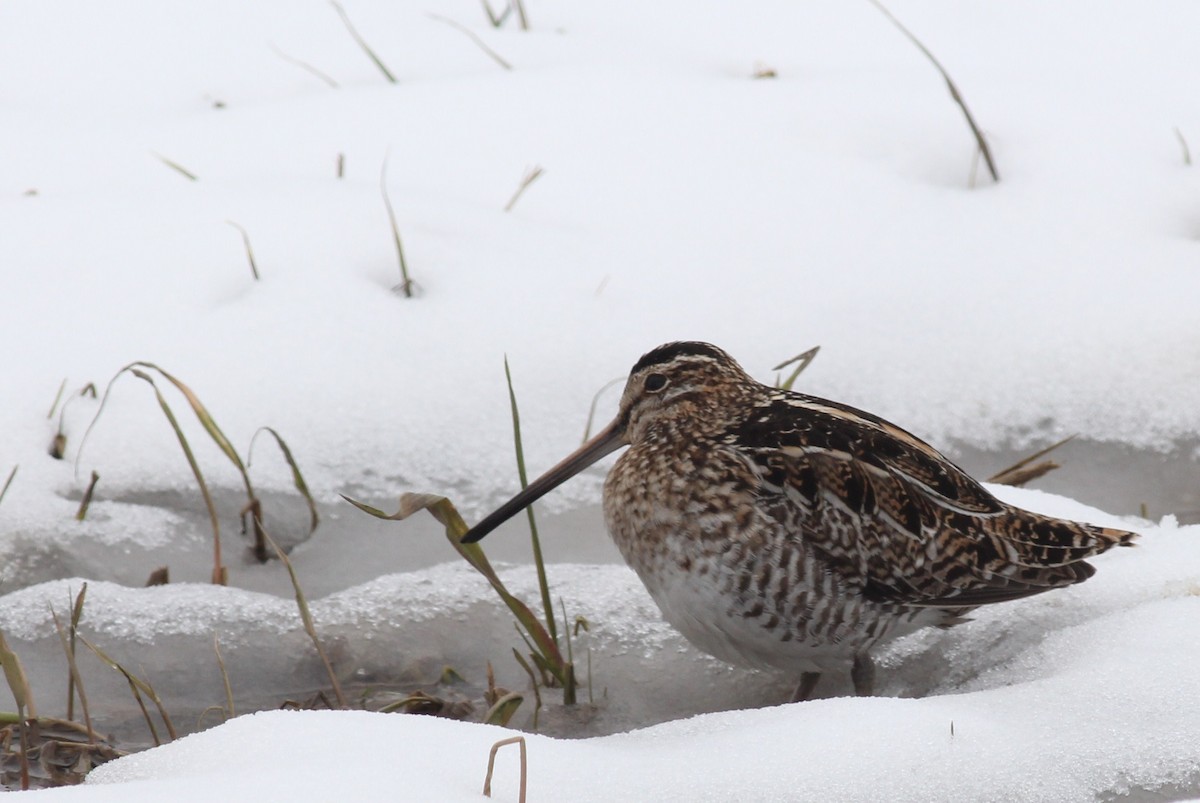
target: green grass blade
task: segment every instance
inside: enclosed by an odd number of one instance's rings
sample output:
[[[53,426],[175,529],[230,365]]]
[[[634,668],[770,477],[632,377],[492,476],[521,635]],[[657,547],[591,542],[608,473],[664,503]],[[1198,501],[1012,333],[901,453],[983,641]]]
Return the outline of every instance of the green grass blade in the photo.
[[[444,497],[435,495],[406,493],[400,497],[400,508],[396,513],[390,514],[342,495],[346,501],[368,514],[381,519],[395,521],[402,520],[421,510],[427,510],[445,527],[447,539],[455,550],[477,571],[485,577],[528,634],[560,680],[565,678],[565,662],[556,644],[534,613],[505,587],[478,544],[462,544],[461,539],[469,529],[453,505]]]
[[[813,361],[820,350],[820,346],[816,346],[808,350],[775,366],[772,370],[778,371],[790,365],[795,364],[796,366],[786,381],[777,381],[776,386],[784,390],[791,390],[796,380],[799,376]]]
[[[402,281],[394,290],[398,290],[404,294],[406,298],[412,298],[414,294],[414,284],[409,275],[399,228],[394,209],[387,187],[388,158],[385,157],[381,170],[381,178],[380,183],[381,193],[389,220],[397,255]]]
[[[558,639],[556,624],[540,542],[533,506],[528,504],[526,511],[530,529],[532,549],[547,628],[552,639],[557,643]],[[515,451],[520,483],[523,491],[528,485],[521,434],[519,410],[513,387],[511,372],[505,355],[504,365],[511,410]]]

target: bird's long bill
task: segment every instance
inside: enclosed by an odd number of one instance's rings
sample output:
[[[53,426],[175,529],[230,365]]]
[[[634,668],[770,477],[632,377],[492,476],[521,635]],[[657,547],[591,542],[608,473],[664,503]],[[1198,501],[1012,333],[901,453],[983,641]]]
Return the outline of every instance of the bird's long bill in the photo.
[[[473,543],[480,540],[517,513],[561,484],[602,458],[625,445],[625,428],[623,422],[618,418],[570,455],[530,484],[526,488],[470,529],[461,539],[461,543]]]

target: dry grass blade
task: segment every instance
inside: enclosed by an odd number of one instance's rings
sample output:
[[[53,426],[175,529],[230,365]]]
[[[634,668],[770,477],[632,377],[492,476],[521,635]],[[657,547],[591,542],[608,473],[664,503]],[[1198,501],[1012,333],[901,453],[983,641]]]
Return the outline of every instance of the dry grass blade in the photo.
[[[61,645],[68,661],[69,675],[68,719],[73,719],[73,712],[74,694],[77,689],[90,744],[95,744],[95,736],[92,726],[87,699],[81,675],[78,670],[73,644],[53,607],[49,607]]]
[[[101,400],[100,407],[84,435],[76,459],[76,471],[82,454],[83,446],[102,414],[114,384],[124,373],[129,372],[151,384],[182,445],[208,503],[214,527],[214,552],[219,557],[214,568],[213,582],[224,584],[226,572],[220,562],[219,527],[207,488],[187,442],[174,416],[154,381],[143,369],[155,371],[168,381],[184,396],[201,426],[236,469],[243,482],[248,499],[247,509],[254,513],[253,519],[255,552],[260,561],[265,561],[267,553],[263,537],[259,503],[246,467],[242,460],[209,411],[190,387],[172,374],[153,363],[145,361],[136,361],[125,366],[110,380]]]
[[[83,437],[85,441],[98,420],[110,395],[113,384],[125,373],[130,372],[153,383],[143,372],[139,373],[136,369],[146,369],[155,371],[168,381],[185,397],[199,422],[218,447],[235,466],[244,483],[248,496],[254,497],[254,492],[245,466],[236,450],[217,424],[211,414],[192,389],[176,377],[156,364],[148,361],[135,361],[121,368],[109,382],[103,395],[100,408]],[[80,454],[84,444],[81,442]]]
[[[273,44],[269,45],[275,54],[284,60],[307,71],[324,82],[332,88],[338,88],[339,84],[331,77],[322,71],[310,64],[292,56],[286,53]]]
[[[89,395],[94,399],[96,398],[96,389],[92,383],[88,383],[76,393],[71,394],[59,409],[58,426],[48,453],[56,459],[63,459],[67,445],[67,438],[65,432],[65,415],[72,402],[79,398]]]
[[[51,408],[50,409],[47,416],[47,420],[51,420],[55,413],[62,398],[68,380],[64,378],[61,383]]]
[[[391,84],[399,83],[396,78],[356,30],[344,9],[338,2],[331,0],[331,4],[338,13],[351,36]]]
[[[532,183],[544,173],[543,167],[536,165],[527,170],[514,194],[504,208],[504,212],[510,212],[524,192]]]
[[[0,489],[0,502],[2,502],[17,473],[20,464],[13,466],[9,473],[4,485]]]
[[[497,15],[492,9],[488,0],[482,0],[483,7],[491,25],[495,28],[500,28],[512,11],[512,4],[508,5],[501,14]]]
[[[73,656],[75,655],[78,629],[82,616],[88,585],[84,582],[79,593],[75,597],[73,604],[68,633],[69,649],[73,661]],[[74,684],[73,677],[69,682],[69,688],[67,712],[67,720],[74,720],[74,698],[73,694]]]
[[[137,368],[130,368],[131,373],[150,384],[154,390],[157,400],[178,440],[200,489],[208,512],[213,533],[214,555],[214,565],[212,579],[213,584],[225,585],[227,581],[227,569],[222,563],[219,520],[211,494],[188,441],[181,428],[172,410],[152,377]]]
[[[290,560],[269,535],[264,532],[265,540],[272,548],[287,570],[293,587],[296,600],[304,628],[314,645],[330,680],[338,705],[342,708],[347,708],[347,702],[335,673],[324,649],[317,635],[311,613],[297,576]]]
[[[23,719],[27,711],[30,718],[37,718],[37,713],[32,694],[23,666],[19,658],[7,643],[3,630],[0,630],[0,665],[3,669],[4,676],[18,709],[18,713]]]
[[[260,281],[260,276],[247,231],[241,225],[229,219],[227,223],[239,231],[242,237],[247,256],[253,277],[256,281]]]
[[[490,57],[500,66],[506,70],[513,70],[512,66],[504,59],[487,45],[478,35],[460,23],[454,20],[435,13],[426,13],[429,18],[442,22],[458,30],[467,36],[484,52]]]
[[[527,674],[530,679],[531,684],[535,697],[535,708],[532,723],[532,729],[537,732],[540,713],[543,706],[542,700],[540,694],[540,684],[536,675],[529,663],[520,653],[515,647],[512,650],[514,657],[518,664]]]
[[[502,726],[506,726],[524,701],[524,697],[516,692],[509,692],[498,699],[489,709],[483,717],[483,723]]]
[[[224,660],[220,650],[217,636],[214,633],[213,640],[213,646],[222,679],[226,700],[225,714],[227,719],[231,719],[236,716],[231,685]]]
[[[959,106],[974,137],[994,183],[1000,179],[987,141],[968,108],[958,88],[942,65],[927,47],[910,31],[878,0],[868,0],[884,15],[923,53],[939,72],[945,81],[952,98]]]
[[[1018,487],[1051,471],[1061,466],[1053,461],[1047,461],[1034,465],[1030,464],[1077,437],[1073,434],[1024,458],[1011,466],[989,477],[988,482]]]
[[[491,748],[489,755],[488,766],[484,781],[483,794],[487,797],[491,797],[491,785],[496,755],[501,747],[513,744],[519,744],[520,765],[519,802],[525,803],[527,791],[527,765],[526,742],[524,736],[516,736],[497,741]]]
[[[84,521],[93,498],[95,488],[100,476],[96,471],[92,471],[90,481],[84,493],[79,507],[75,516],[77,521]]]
[[[526,508],[527,517],[529,522],[532,548],[546,623],[551,639],[558,642],[554,613],[548,587],[548,583],[533,506],[529,504]],[[515,451],[520,484],[523,491],[527,487],[528,481],[523,452],[518,404],[515,396],[509,364],[505,355],[504,365],[510,403]]]
[[[797,378],[811,363],[820,350],[820,345],[814,347],[798,355],[775,366],[772,370],[779,371],[792,364],[797,364],[785,382],[777,379],[776,386],[784,390],[791,390]]]
[[[388,158],[384,159],[381,171],[381,192],[389,220],[397,253],[402,282],[392,290],[402,292],[408,299],[414,295],[414,283],[410,280],[399,229],[394,210],[387,187]]]
[[[581,442],[586,443],[591,436],[591,431],[599,398],[605,391],[614,386],[625,381],[627,377],[617,377],[604,384],[594,395],[591,402],[588,415],[585,426],[585,431]]]
[[[234,465],[243,479],[248,495],[255,496],[253,491],[246,468],[234,447],[218,426],[211,414],[191,388],[170,373],[153,363],[139,361],[131,365],[152,369],[158,372],[180,391],[187,400],[197,419],[215,443]]]
[[[20,760],[21,790],[28,790],[30,785],[29,762],[29,741],[27,719],[36,719],[37,715],[28,681],[19,658],[10,648],[5,638],[3,630],[0,630],[0,666],[3,670],[7,684],[12,694],[17,707],[19,735],[21,747]]]
[[[1183,161],[1185,166],[1192,166],[1192,158],[1189,145],[1180,128],[1175,127],[1174,132],[1181,146]]]
[[[154,703],[171,739],[174,740],[178,738],[172,722],[162,702],[150,684],[134,675],[96,646],[79,634],[78,639],[104,663],[124,676],[141,708],[156,744],[160,744],[157,733],[141,698],[143,693]]]
[[[266,432],[273,437],[291,470],[294,486],[306,501],[310,514],[310,535],[319,525],[320,518],[314,499],[287,443],[277,431],[270,427],[260,427],[252,438],[248,452],[247,467],[251,464],[254,445],[259,433]]]
[[[565,663],[555,641],[528,607],[505,587],[478,544],[462,544],[461,539],[469,529],[453,505],[443,496],[407,493],[400,497],[400,508],[395,514],[388,514],[378,509],[342,495],[346,501],[368,514],[380,519],[398,521],[406,518],[421,510],[427,510],[445,527],[447,539],[458,553],[478,572],[484,576],[516,618],[520,625],[529,636],[539,652],[560,682],[566,680]]]
[[[198,176],[193,173],[176,162],[160,154],[152,152],[152,154],[168,167],[176,171],[188,179],[194,182],[198,180]]]
[[[523,4],[523,0],[510,0],[511,7],[515,9],[518,17],[519,26],[521,30],[526,31],[529,29],[528,18]]]

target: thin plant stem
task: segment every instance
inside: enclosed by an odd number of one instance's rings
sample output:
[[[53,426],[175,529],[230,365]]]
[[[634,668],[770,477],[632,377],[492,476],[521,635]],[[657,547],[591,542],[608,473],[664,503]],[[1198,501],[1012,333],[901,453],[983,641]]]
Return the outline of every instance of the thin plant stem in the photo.
[[[178,163],[160,154],[152,152],[154,156],[167,166],[176,171],[188,179],[194,182],[198,180],[198,176]]]
[[[247,256],[253,277],[256,281],[260,281],[260,275],[258,271],[256,262],[247,231],[240,224],[228,219],[227,223],[239,231],[242,237]]]
[[[69,671],[69,688],[67,720],[73,720],[73,713],[74,695],[77,690],[84,718],[84,722],[88,735],[89,744],[95,745],[95,734],[92,727],[87,699],[81,675],[78,670],[74,647],[54,608],[50,605],[50,610],[61,645],[67,658]]]
[[[1192,158],[1189,145],[1180,128],[1175,127],[1174,132],[1181,146],[1183,161],[1185,166],[1192,166]]]
[[[524,736],[516,736],[497,741],[491,748],[489,755],[488,765],[484,783],[483,792],[485,797],[491,797],[491,783],[494,769],[494,765],[497,752],[501,747],[513,744],[519,744],[520,762],[520,776],[518,800],[522,803],[526,802],[527,784],[527,766],[526,743]]]
[[[541,166],[536,165],[528,169],[524,175],[514,194],[504,208],[504,212],[510,212],[528,187],[545,172]]]
[[[232,690],[226,666],[221,653],[217,636],[214,633],[213,640],[213,646],[222,679],[226,700],[226,708],[227,720],[236,717]]]
[[[51,408],[50,409],[47,416],[47,420],[52,419],[62,398],[68,379],[64,378],[61,383]]]
[[[460,23],[454,20],[435,13],[427,13],[428,17],[437,21],[442,22],[458,30],[467,36],[483,51],[505,70],[513,70],[512,65],[493,50],[475,33]]]
[[[527,32],[529,28],[528,18],[524,7],[523,0],[510,0],[511,5],[516,11],[520,29]]]
[[[385,156],[381,171],[381,192],[389,220],[397,253],[402,282],[395,288],[409,298],[413,297],[413,283],[409,276],[408,270],[403,248],[399,229],[394,210],[387,187],[388,160]]]
[[[505,7],[504,11],[500,14],[496,14],[491,7],[488,0],[482,0],[483,7],[491,25],[495,28],[501,27],[513,9],[511,4]]]
[[[532,548],[548,633],[557,644],[556,620],[548,587],[548,583],[533,506],[526,507],[530,529]],[[512,417],[514,443],[519,477],[522,491],[528,486],[521,435],[519,410],[513,387],[511,373],[506,355],[504,365]]]
[[[868,0],[884,15],[927,57],[943,77],[953,100],[958,104],[977,143],[993,181],[998,182],[1000,178],[986,139],[967,106],[958,88],[945,69],[933,53],[878,0]]]
[[[816,346],[798,355],[775,366],[772,370],[778,371],[792,364],[796,365],[786,381],[777,381],[777,387],[784,390],[791,390],[796,380],[799,376],[811,363],[819,352],[820,346]]]
[[[286,61],[305,70],[324,82],[332,88],[339,88],[339,84],[331,77],[322,71],[310,64],[292,56],[286,53],[273,44],[269,45],[275,54]]]
[[[338,704],[342,708],[347,708],[347,702],[338,679],[329,659],[317,635],[313,619],[304,594],[293,566],[288,557],[269,535],[264,531],[263,536],[284,565],[289,575],[304,628],[314,645],[329,678]]]
[[[2,502],[17,473],[20,464],[13,466],[9,473],[4,485],[0,489],[0,502]]]
[[[91,479],[83,496],[75,517],[77,521],[84,521],[93,498],[94,491],[99,479],[99,475],[94,469],[91,473]]]
[[[103,662],[123,675],[130,687],[132,693],[141,708],[156,745],[161,743],[155,728],[142,699],[143,693],[152,700],[167,730],[170,739],[174,740],[178,738],[172,722],[161,700],[149,682],[138,678],[109,656],[101,649],[79,634],[78,639],[87,647]]]
[[[388,81],[393,84],[399,83],[396,78],[355,29],[343,7],[335,0],[331,0],[331,5],[335,8],[351,36],[365,53],[377,67]]]

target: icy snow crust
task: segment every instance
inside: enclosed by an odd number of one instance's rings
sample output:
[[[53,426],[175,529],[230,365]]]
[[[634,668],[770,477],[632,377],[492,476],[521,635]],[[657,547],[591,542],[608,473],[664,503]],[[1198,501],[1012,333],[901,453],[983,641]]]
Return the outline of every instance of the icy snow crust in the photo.
[[[1200,794],[1199,743],[1200,643],[1193,625],[1200,614],[1200,528],[1144,525],[1141,546],[1097,558],[1100,574],[1082,586],[980,611],[974,620],[944,633],[929,632],[898,642],[880,655],[881,698],[840,697],[796,705],[707,714],[626,733],[571,742],[529,735],[531,795],[567,789],[572,800],[778,798],[848,800],[1088,800],[1155,791],[1178,797]],[[297,800],[318,800],[333,787],[346,799],[382,799],[396,783],[420,799],[455,800],[475,796],[489,744],[509,733],[490,727],[415,717],[346,713],[272,713],[243,718],[160,749],[129,757],[94,772],[87,788],[56,793],[94,801],[166,794],[171,800],[194,800],[193,779],[204,778],[205,791],[251,801],[297,789]],[[634,575],[622,566],[551,566],[556,595],[590,620],[594,683],[607,689],[594,725],[600,732],[677,715],[743,705],[770,705],[787,698],[788,679],[724,667],[691,649],[661,621]],[[504,646],[497,624],[505,618],[481,580],[457,565],[386,577],[313,603],[318,626],[334,649],[340,669],[403,664],[405,644],[437,645],[424,658],[434,672],[446,660],[460,667]],[[154,678],[161,694],[182,694],[181,685],[201,684],[213,703],[220,699],[219,681],[205,652],[211,632],[221,634],[234,687],[255,683],[249,673],[273,652],[302,650],[294,608],[275,598],[206,586],[139,590],[98,583],[92,587],[88,628],[100,642],[117,642],[136,662],[141,642],[187,635],[193,664],[209,666],[190,675],[159,671]],[[0,600],[0,618],[24,622],[17,641],[46,632],[46,604],[66,598],[66,584],[51,582]],[[1020,502],[1081,517],[1097,513],[1067,500],[1025,493]],[[502,572],[519,594],[533,593],[533,571],[524,566]],[[498,789],[515,788],[514,757],[503,760]],[[847,693],[845,679],[830,678],[828,692]],[[224,641],[230,629],[243,638]]]
[[[353,0],[346,11],[401,81],[387,85],[323,2],[13,2],[0,29],[0,234],[0,484],[20,465],[0,508],[0,626],[25,663],[43,710],[64,693],[65,666],[51,620],[88,581],[83,634],[148,678],[186,724],[225,698],[212,647],[219,643],[242,711],[302,699],[327,683],[278,564],[255,565],[236,529],[242,482],[171,388],[164,386],[216,497],[232,588],[210,587],[211,530],[193,478],[148,386],[129,375],[117,382],[84,450],[80,442],[100,403],[76,392],[137,359],[157,361],[196,390],[244,458],[257,427],[270,424],[288,440],[323,511],[312,538],[286,462],[261,438],[250,465],[272,533],[289,548],[335,671],[357,685],[425,682],[451,664],[477,689],[487,660],[507,688],[525,689],[510,619],[481,579],[459,564],[430,517],[385,526],[346,507],[339,491],[386,507],[402,491],[447,493],[470,520],[516,487],[502,356],[512,365],[530,471],[549,466],[580,442],[592,395],[659,342],[710,339],[767,382],[777,362],[818,343],[823,349],[798,386],[879,413],[991,473],[1017,452],[1077,433],[1045,485],[1127,515],[1146,500],[1158,524],[1106,514],[1061,496],[996,489],[1015,504],[1143,532],[1141,547],[1100,557],[1098,576],[1076,588],[982,611],[971,624],[898,641],[880,655],[880,699],[850,699],[846,678],[823,678],[822,701],[780,708],[796,679],[730,668],[696,652],[671,630],[601,532],[599,467],[545,500],[542,521],[555,598],[593,625],[573,646],[591,659],[596,710],[581,722],[551,708],[530,743],[531,795],[589,799],[1089,800],[1123,795],[1199,796],[1200,531],[1162,513],[1200,511],[1200,339],[1197,198],[1200,168],[1185,166],[1180,138],[1200,151],[1198,4],[889,2],[948,68],[989,137],[1004,181],[968,189],[974,145],[938,74],[869,3],[560,2],[529,5],[534,29],[489,28],[477,2],[446,0],[435,11],[468,26],[515,66],[507,72],[421,3]],[[257,714],[101,768],[87,787],[42,794],[95,800],[393,799],[477,800],[486,747],[508,731],[425,718],[345,713]],[[81,653],[88,693],[122,737],[144,733],[123,679]],[[520,521],[486,542],[512,588],[532,604],[537,597]],[[383,161],[419,298],[403,300],[379,180]],[[72,518],[92,469],[102,477],[86,522]],[[501,211],[527,167],[546,168],[510,213]],[[336,90],[272,52],[271,45],[336,77]],[[233,220],[248,232],[263,281],[253,282]],[[496,788],[515,798],[512,756],[503,758]],[[161,565],[171,566],[172,586],[137,588]],[[61,419],[67,460],[45,455]],[[614,412],[616,388],[598,397],[597,424]],[[68,402],[46,418],[64,376]],[[196,173],[193,183],[163,163],[158,154]],[[778,77],[752,81],[757,64]]]

